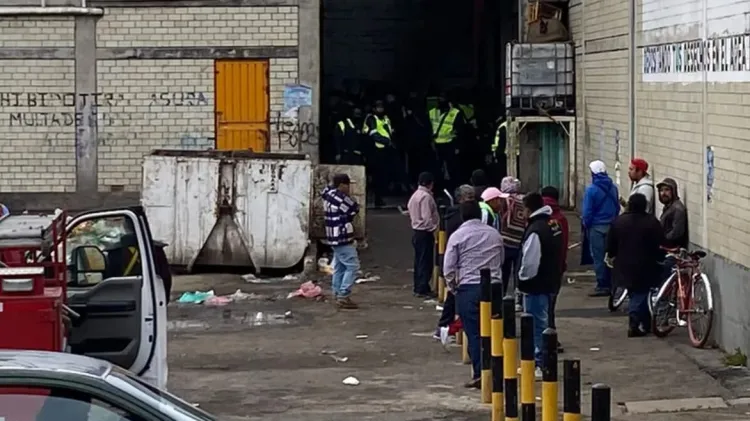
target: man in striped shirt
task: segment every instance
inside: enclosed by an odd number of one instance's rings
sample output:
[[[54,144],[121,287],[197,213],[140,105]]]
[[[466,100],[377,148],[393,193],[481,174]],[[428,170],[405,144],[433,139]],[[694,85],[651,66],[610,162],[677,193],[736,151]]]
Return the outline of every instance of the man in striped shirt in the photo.
[[[324,243],[331,246],[333,250],[334,271],[332,281],[332,290],[338,307],[344,309],[357,309],[358,307],[350,298],[352,287],[355,281],[355,276],[360,266],[357,252],[354,242],[353,218],[359,213],[359,206],[350,195],[350,177],[345,174],[336,174],[333,178],[332,184],[325,189],[322,194],[325,212],[325,223],[326,239]]]
[[[492,284],[502,286],[502,277],[501,273],[504,254],[503,240],[499,232],[492,227],[481,222],[481,209],[476,201],[468,201],[460,205],[461,216],[464,222],[448,240],[444,257],[444,275],[450,291],[455,294],[458,313],[468,340],[468,349],[473,368],[473,377],[466,387],[478,388],[480,384],[481,363],[479,327],[480,270],[486,268],[490,269]]]

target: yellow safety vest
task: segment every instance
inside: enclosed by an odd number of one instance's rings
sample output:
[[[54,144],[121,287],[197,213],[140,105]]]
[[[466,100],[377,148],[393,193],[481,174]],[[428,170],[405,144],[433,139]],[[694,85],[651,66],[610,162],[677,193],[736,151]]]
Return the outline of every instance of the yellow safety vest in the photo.
[[[363,131],[369,136],[370,136],[376,133],[390,140],[393,130],[388,116],[383,116],[382,119],[373,114],[369,116],[373,117],[376,123],[376,127],[372,129],[367,125],[367,117],[363,126]],[[376,148],[381,149],[385,148],[386,144],[375,141]]]
[[[496,131],[493,144],[491,149],[493,154],[496,153],[496,152],[499,147],[502,130],[507,130],[507,121],[504,121],[504,122],[500,124],[496,130]],[[506,132],[506,136],[507,138],[507,134]],[[507,144],[507,139],[506,142]]]
[[[348,127],[356,132],[358,137],[359,133],[351,119],[347,118],[347,119],[338,122],[337,124],[342,134],[346,134],[346,127]],[[354,154],[361,155],[361,151],[356,149],[352,151]],[[345,151],[348,151],[348,147],[352,145],[345,145],[344,148]],[[359,142],[356,142],[355,145],[359,145]]]
[[[347,118],[346,120],[338,122],[338,126],[339,128],[342,133],[345,133],[346,125],[348,125],[351,129],[355,129],[355,127],[352,121],[350,121],[352,120]]]
[[[460,104],[459,109],[463,112],[465,120],[470,124],[475,127],[476,127],[475,117],[474,113],[474,109],[473,105],[464,105]]]
[[[434,142],[437,144],[446,144],[452,142],[455,135],[454,128],[454,124],[456,119],[459,114],[459,110],[455,108],[451,108],[447,113],[443,114],[441,112],[438,108],[434,108],[429,111],[429,117],[431,124],[434,137]]]

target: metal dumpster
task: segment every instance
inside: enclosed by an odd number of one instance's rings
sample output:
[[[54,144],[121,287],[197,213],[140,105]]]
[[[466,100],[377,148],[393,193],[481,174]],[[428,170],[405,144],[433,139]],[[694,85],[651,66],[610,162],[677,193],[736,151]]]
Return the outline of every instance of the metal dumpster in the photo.
[[[305,155],[291,154],[254,153],[247,151],[201,151],[157,150],[144,158],[141,202],[146,210],[155,239],[169,244],[165,250],[171,264],[185,266],[190,270],[197,265],[226,266],[252,266],[259,270],[266,268],[291,268],[303,260],[308,245],[311,209],[312,165]]]

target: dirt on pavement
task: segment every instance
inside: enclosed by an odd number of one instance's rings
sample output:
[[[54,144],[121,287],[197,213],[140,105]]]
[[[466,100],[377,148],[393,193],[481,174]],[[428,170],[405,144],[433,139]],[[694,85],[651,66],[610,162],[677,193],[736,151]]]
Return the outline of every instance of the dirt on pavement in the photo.
[[[461,387],[470,375],[470,367],[461,363],[459,347],[444,348],[431,338],[438,316],[435,304],[412,297],[412,247],[408,219],[396,212],[372,212],[368,214],[369,248],[361,253],[362,269],[381,278],[375,282],[356,285],[353,297],[362,307],[357,311],[337,310],[332,303],[301,298],[285,299],[306,279],[275,280],[265,284],[246,283],[237,275],[188,275],[175,278],[175,292],[213,289],[218,294],[230,294],[239,289],[253,296],[246,300],[219,307],[171,303],[169,348],[170,390],[224,419],[336,421],[360,418],[386,421],[451,420],[489,420],[489,406],[479,403],[479,392]],[[721,359],[718,350],[702,350],[699,358],[680,347],[688,342],[679,332],[666,340],[652,338],[626,339],[626,314],[606,311],[606,299],[585,297],[593,284],[590,275],[576,266],[578,253],[570,254],[572,279],[564,284],[558,306],[558,330],[566,352],[559,357],[582,360],[584,413],[588,412],[591,383],[607,383],[613,390],[613,420],[699,420],[710,416],[703,412],[645,415],[623,413],[626,403],[662,399],[720,397],[725,401],[750,394],[746,384],[727,384],[704,368]],[[724,420],[747,418],[744,407],[730,406],[711,411],[711,419]],[[342,381],[351,375],[361,382],[356,386],[343,385]],[[321,284],[328,293],[328,280]],[[571,243],[578,238],[574,232]]]

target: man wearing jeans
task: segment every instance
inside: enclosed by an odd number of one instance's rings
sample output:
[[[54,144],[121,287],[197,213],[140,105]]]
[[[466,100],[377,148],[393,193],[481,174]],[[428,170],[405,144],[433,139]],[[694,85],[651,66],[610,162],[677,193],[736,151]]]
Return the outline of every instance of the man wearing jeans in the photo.
[[[620,212],[618,188],[607,174],[605,163],[597,160],[590,163],[589,167],[592,175],[592,183],[586,188],[583,200],[582,223],[590,244],[590,251],[596,276],[596,289],[588,296],[597,297],[606,297],[610,296],[611,282],[610,270],[604,262],[607,234],[611,224]]]
[[[502,237],[496,229],[481,222],[481,209],[476,201],[467,201],[460,205],[461,216],[464,222],[448,240],[444,257],[443,270],[449,290],[454,293],[458,311],[468,342],[468,352],[472,363],[473,377],[465,386],[469,388],[480,388],[481,365],[479,319],[480,281],[480,270],[486,268],[490,270],[493,293],[499,293],[502,287],[502,278],[501,271],[504,253]]]
[[[526,312],[532,315],[534,320],[534,339],[536,368],[535,372],[537,378],[541,378],[542,372],[542,333],[548,327],[550,306],[557,290],[557,285],[562,275],[560,261],[562,245],[562,230],[557,221],[551,218],[552,210],[550,206],[545,205],[542,196],[537,193],[530,193],[524,197],[523,202],[528,221],[528,225],[523,238],[521,249],[520,267],[518,273],[519,289],[524,295],[524,305]]]
[[[332,290],[338,307],[342,309],[357,309],[358,307],[350,298],[352,286],[355,280],[355,275],[359,268],[359,261],[354,239],[353,219],[359,213],[359,205],[349,196],[350,188],[350,180],[347,174],[336,174],[333,178],[332,184],[325,189],[322,194],[325,212],[325,222],[326,238],[325,243],[331,246],[333,250],[334,270],[332,281]]]

